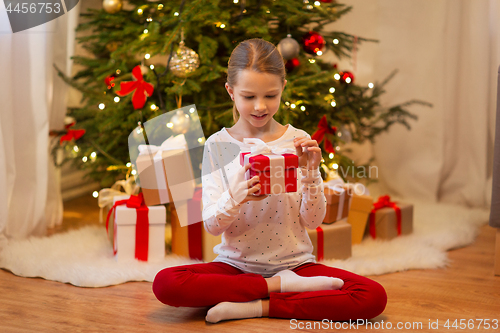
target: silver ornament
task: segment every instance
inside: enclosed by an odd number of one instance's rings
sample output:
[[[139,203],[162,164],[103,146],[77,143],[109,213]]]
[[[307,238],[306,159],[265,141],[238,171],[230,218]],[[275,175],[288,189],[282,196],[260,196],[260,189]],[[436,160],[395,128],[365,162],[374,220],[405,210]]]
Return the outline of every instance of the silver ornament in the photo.
[[[170,121],[172,124],[172,131],[175,133],[180,134],[184,134],[189,130],[190,124],[190,120],[189,115],[185,114],[183,111],[179,110],[171,117]]]
[[[103,9],[108,13],[113,14],[121,10],[123,5],[123,0],[103,0]]]
[[[282,56],[285,60],[289,60],[295,58],[299,55],[300,50],[300,46],[298,42],[294,39],[292,38],[290,34],[288,36],[280,41],[277,47],[278,50]]]
[[[172,57],[170,63],[169,68],[175,76],[180,77],[185,77],[189,74],[194,71],[198,68],[200,63],[198,54],[193,50],[185,46],[183,41],[179,42],[179,47],[176,52]]]

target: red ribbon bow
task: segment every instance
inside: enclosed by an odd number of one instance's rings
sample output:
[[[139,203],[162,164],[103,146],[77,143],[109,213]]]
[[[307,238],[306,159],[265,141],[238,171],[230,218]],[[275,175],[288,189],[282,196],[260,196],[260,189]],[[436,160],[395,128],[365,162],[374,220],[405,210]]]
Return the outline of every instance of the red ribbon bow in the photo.
[[[325,114],[320,120],[318,124],[318,129],[312,136],[312,140],[317,140],[318,144],[325,140],[324,146],[325,150],[329,153],[335,153],[335,150],[331,141],[327,138],[325,138],[325,134],[330,134],[335,135],[337,130],[335,126],[333,126],[329,127],[328,124],[327,119]]]
[[[75,122],[72,123],[65,126],[66,130],[67,128],[67,133],[63,135],[60,139],[60,144],[61,146],[64,141],[71,141],[72,139],[77,140],[82,137],[85,133],[85,131],[84,129],[74,130],[69,128],[75,125]]]
[[[375,239],[376,238],[376,234],[375,215],[376,211],[383,208],[392,208],[395,210],[397,219],[397,229],[398,235],[401,235],[401,225],[402,221],[401,216],[401,211],[395,202],[391,202],[389,194],[378,198],[377,202],[374,203],[374,207],[371,212],[370,217],[370,232],[371,236]]]
[[[148,261],[149,233],[149,219],[148,214],[149,210],[144,201],[143,194],[142,192],[137,195],[131,195],[129,199],[117,201],[109,211],[106,220],[106,230],[108,233],[109,220],[112,213],[116,208],[116,206],[125,205],[129,208],[135,208],[137,213],[136,228],[135,253],[135,258],[142,261]],[[116,237],[117,231],[115,226],[114,235],[114,254],[116,255],[117,251],[116,244]]]
[[[152,96],[154,89],[153,85],[144,81],[140,66],[136,66],[132,71],[132,75],[136,79],[133,81],[120,82],[120,90],[115,93],[122,97],[130,93],[135,90],[135,91],[132,97],[132,102],[135,109],[139,109],[144,106],[148,97]]]

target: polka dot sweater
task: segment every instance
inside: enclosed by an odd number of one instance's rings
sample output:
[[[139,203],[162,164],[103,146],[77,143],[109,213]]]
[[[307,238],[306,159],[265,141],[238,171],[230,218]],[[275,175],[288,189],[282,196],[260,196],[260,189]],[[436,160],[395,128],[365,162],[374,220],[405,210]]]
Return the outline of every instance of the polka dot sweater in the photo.
[[[271,195],[260,201],[250,201],[239,205],[229,196],[228,182],[240,169],[239,153],[249,151],[251,147],[235,139],[224,128],[208,138],[205,145],[202,182],[203,188],[203,217],[205,229],[212,235],[222,235],[222,243],[214,247],[214,252],[219,256],[213,261],[224,262],[249,273],[254,273],[269,277],[282,270],[293,268],[307,262],[314,262],[316,258],[312,255],[313,247],[305,228],[316,229],[322,222],[326,212],[326,199],[323,192],[323,183],[319,170],[298,169],[298,192]],[[266,144],[273,146],[294,148],[292,141],[294,137],[310,136],[304,131],[288,125],[286,132],[278,139]]]

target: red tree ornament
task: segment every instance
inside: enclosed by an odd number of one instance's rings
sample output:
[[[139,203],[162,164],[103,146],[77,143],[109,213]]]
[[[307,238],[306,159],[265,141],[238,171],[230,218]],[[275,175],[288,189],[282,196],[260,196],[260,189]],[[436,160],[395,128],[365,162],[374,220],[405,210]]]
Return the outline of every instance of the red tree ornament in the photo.
[[[286,67],[287,72],[291,72],[292,71],[301,64],[298,58],[292,58],[294,59],[287,60],[285,64],[285,69]]]
[[[116,75],[112,74],[108,76],[104,80],[108,90],[114,87],[115,85],[116,84],[112,82],[115,78],[115,76]]]
[[[318,51],[322,50],[325,44],[325,41],[323,37],[318,33],[314,31],[310,31],[305,35],[303,37],[303,47],[305,51],[307,53],[316,55]]]
[[[64,141],[71,141],[72,139],[77,140],[82,137],[85,133],[85,131],[84,129],[74,130],[69,128],[75,125],[75,122],[72,123],[67,125],[66,124],[65,128],[67,131],[60,139],[60,145],[62,145]]]
[[[340,81],[341,83],[352,84],[354,81],[354,76],[351,72],[347,71],[342,71],[344,72],[339,72],[340,77]]]
[[[153,85],[144,81],[141,69],[141,66],[137,66],[132,70],[132,74],[135,80],[134,81],[120,82],[120,90],[115,93],[122,97],[127,95],[135,90],[135,91],[132,97],[132,102],[135,109],[141,109],[145,104],[148,97],[152,96],[154,89]]]
[[[328,126],[326,115],[324,115],[320,120],[318,124],[318,130],[314,133],[313,134],[311,138],[317,141],[319,145],[323,140],[325,141],[324,146],[325,150],[329,153],[335,153],[335,150],[331,141],[326,137],[328,134],[335,135],[337,130],[338,129],[334,126]]]

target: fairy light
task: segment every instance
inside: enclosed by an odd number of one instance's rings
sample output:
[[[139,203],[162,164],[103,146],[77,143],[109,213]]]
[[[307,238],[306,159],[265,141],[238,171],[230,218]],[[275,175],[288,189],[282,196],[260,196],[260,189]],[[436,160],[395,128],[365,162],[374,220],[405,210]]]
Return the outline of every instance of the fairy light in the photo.
[[[126,167],[130,168],[132,164],[130,163],[132,162],[128,162],[127,164],[126,162]]]
[[[332,86],[329,90],[329,92],[333,94],[335,92],[335,88],[333,87]]]
[[[92,195],[94,198],[98,198],[99,196],[99,195],[98,191],[93,191]]]
[[[162,10],[164,6],[163,4],[159,4],[157,8],[159,9],[157,10]]]
[[[225,24],[222,23],[220,26],[221,29],[224,29],[225,28]]]
[[[307,108],[303,105],[300,107],[301,111],[305,111],[306,109]]]
[[[144,58],[146,59],[150,59],[151,55],[149,54],[145,54]]]
[[[349,84],[351,83],[351,78],[349,77],[348,76],[345,80],[346,83]]]
[[[138,14],[141,15],[143,14],[143,10],[139,8],[137,11]]]
[[[321,56],[323,54],[322,51],[317,51],[316,55],[317,54],[319,56]]]
[[[118,69],[115,71],[118,76],[121,72],[121,71],[122,70]]]
[[[234,5],[235,4],[239,3],[239,0],[233,0]]]
[[[104,103],[100,103],[99,105],[99,109],[103,110],[105,108],[105,104]]]
[[[200,138],[199,137],[197,141],[200,143],[203,143],[205,139],[206,138],[201,137]]]
[[[120,98],[117,96],[114,97],[114,102],[117,103],[120,101]]]
[[[296,108],[296,105],[292,103],[290,106],[293,110],[294,109]]]
[[[329,158],[332,159],[334,158],[334,154],[333,153],[329,153]]]
[[[151,110],[156,110],[157,106],[154,104],[153,104],[150,106]]]
[[[333,163],[332,166],[333,169],[337,170],[339,167],[340,166],[336,163]]]
[[[339,80],[341,76],[339,76],[341,75],[337,73],[335,74],[334,75],[334,79]]]
[[[87,156],[83,156],[82,159],[83,162],[86,163],[88,159]]]
[[[131,173],[132,175],[136,175],[137,171],[136,173],[136,170],[132,170]]]
[[[143,33],[146,34],[148,34],[149,30],[148,32],[148,29],[144,29]]]
[[[270,14],[270,11],[268,10],[265,12],[268,14]]]
[[[370,82],[368,85],[368,86],[370,89],[374,88],[374,84]]]
[[[313,58],[309,59],[310,64],[311,63],[315,63],[315,59],[311,59]]]
[[[194,108],[190,108],[189,112],[192,113],[196,112],[195,111],[195,109]]]
[[[176,12],[175,11],[174,16],[179,16],[179,14],[180,13]]]
[[[337,45],[338,43],[339,45],[339,40],[337,39],[333,39],[333,44]]]
[[[332,101],[331,104],[332,107],[336,107],[336,102],[334,101]]]
[[[92,152],[90,155],[91,160],[92,159],[95,159],[97,155],[97,153],[96,152]]]
[[[150,66],[151,71],[152,70],[156,67],[152,64]]]
[[[173,123],[170,122],[165,125],[169,128],[173,128]]]
[[[290,104],[290,102],[286,101],[285,104],[287,106],[291,105]]]
[[[314,4],[314,5],[318,7],[322,4],[318,1],[315,1]]]
[[[339,145],[338,147],[337,145],[335,148],[336,151],[339,151],[340,149]]]
[[[148,17],[147,22],[152,22],[153,20],[153,18],[152,17]]]

